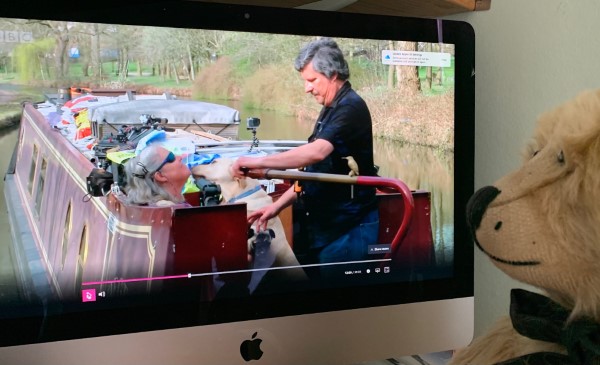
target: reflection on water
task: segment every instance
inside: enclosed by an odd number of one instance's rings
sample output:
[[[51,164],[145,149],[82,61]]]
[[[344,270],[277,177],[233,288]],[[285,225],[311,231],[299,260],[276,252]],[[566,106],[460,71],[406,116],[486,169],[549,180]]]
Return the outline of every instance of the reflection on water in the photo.
[[[453,152],[442,152],[428,147],[403,145],[392,141],[377,139],[374,145],[375,161],[380,167],[379,175],[397,178],[403,181],[413,190],[423,190],[431,192],[431,222],[436,251],[436,259],[438,263],[449,263],[453,261],[454,233],[454,197],[453,192],[454,184],[453,180],[454,172]]]
[[[439,264],[451,263],[453,259],[454,234],[453,227],[454,201],[453,191],[454,185],[453,177],[454,171],[453,153],[439,151],[428,147],[404,145],[397,142],[380,139],[376,139],[374,143],[374,151],[375,163],[380,167],[379,175],[401,179],[413,190],[425,190],[431,192],[431,221],[436,250],[436,258]],[[250,132],[245,129],[245,120],[249,117],[257,117],[261,119],[261,125],[256,136],[262,140],[275,139],[306,140],[313,129],[313,121],[302,121],[293,117],[269,111],[245,110],[236,104],[229,104],[241,111],[242,127],[239,135],[241,139],[248,139],[252,137]]]
[[[231,103],[228,105],[239,110],[242,120],[239,136],[240,139],[251,139],[252,135],[250,131],[246,130],[246,126],[245,122],[248,117],[257,117],[262,121],[256,136],[260,139],[299,140],[307,140],[312,131],[313,121],[305,121],[297,119],[295,117],[267,110],[247,110],[240,107],[239,103]]]

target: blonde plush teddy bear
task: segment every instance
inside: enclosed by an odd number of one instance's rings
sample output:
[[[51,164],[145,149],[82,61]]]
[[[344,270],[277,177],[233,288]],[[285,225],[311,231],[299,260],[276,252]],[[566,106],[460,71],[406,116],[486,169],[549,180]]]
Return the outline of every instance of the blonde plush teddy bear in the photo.
[[[543,295],[515,288],[511,293],[510,318],[502,319],[486,334],[476,339],[466,348],[457,352],[451,361],[452,365],[475,365],[600,364],[600,90],[585,92],[540,117],[532,140],[525,152],[522,166],[490,186],[482,188],[473,195],[467,207],[467,218],[477,245],[497,267],[512,278],[539,288]]]

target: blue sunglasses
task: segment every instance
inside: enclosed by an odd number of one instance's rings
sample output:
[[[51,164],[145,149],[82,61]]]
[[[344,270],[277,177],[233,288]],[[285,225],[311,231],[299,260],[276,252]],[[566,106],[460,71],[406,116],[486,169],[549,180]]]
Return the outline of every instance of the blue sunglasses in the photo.
[[[154,172],[155,173],[161,170],[162,167],[168,163],[171,163],[175,161],[175,156],[173,152],[169,152],[165,159]]]
[[[174,162],[176,158],[173,152],[169,152],[165,159],[158,167],[158,168],[154,170],[151,174],[153,174],[157,172],[168,163],[170,163]],[[144,174],[132,174],[135,176],[139,178],[144,178],[148,175],[149,171],[145,165],[141,162],[137,162],[138,166],[142,167],[143,173]]]

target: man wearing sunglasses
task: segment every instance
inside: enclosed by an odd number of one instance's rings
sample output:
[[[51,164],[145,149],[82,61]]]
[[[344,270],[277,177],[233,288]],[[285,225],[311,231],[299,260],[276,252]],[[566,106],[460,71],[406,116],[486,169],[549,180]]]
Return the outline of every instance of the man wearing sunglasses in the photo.
[[[129,160],[125,166],[125,171],[127,179],[127,202],[131,204],[144,205],[155,205],[159,206],[170,205],[180,203],[186,203],[182,193],[183,188],[191,173],[187,166],[182,161],[181,156],[176,156],[171,152],[164,148],[158,145],[150,145],[143,150],[139,155]]]

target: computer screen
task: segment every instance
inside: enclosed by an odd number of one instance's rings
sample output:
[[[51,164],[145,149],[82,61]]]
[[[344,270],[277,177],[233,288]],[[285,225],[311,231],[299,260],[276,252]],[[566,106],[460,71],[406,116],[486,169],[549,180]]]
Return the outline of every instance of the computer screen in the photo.
[[[1,137],[3,174],[2,263],[0,294],[0,363],[77,363],[302,364],[345,364],[457,348],[470,342],[473,328],[473,252],[464,217],[465,203],[473,191],[474,103],[474,34],[467,22],[270,8],[178,1],[142,3],[50,4],[35,8],[7,5],[0,12],[0,95],[9,104],[24,92],[33,92],[17,123],[6,122]],[[118,190],[121,158],[133,156],[152,135],[167,134],[165,146],[188,161],[210,167],[218,160],[277,153],[306,144],[322,111],[293,64],[303,45],[322,37],[335,40],[348,64],[350,87],[366,102],[372,121],[375,176],[364,176],[348,162],[349,174],[331,179],[296,170],[252,171],[262,191],[276,201],[285,190],[298,186],[298,203],[281,213],[276,230],[260,232],[248,228],[246,218],[252,202],[226,198],[225,184],[198,185],[185,193],[187,204],[175,206],[138,206],[126,203],[127,184]],[[359,195],[362,186],[376,187],[379,218],[378,239],[369,246],[368,260],[313,262],[310,249],[316,238],[307,225],[307,208],[301,204],[302,189],[316,181],[339,185],[335,193]],[[338,224],[334,215],[323,220],[324,226]]]

